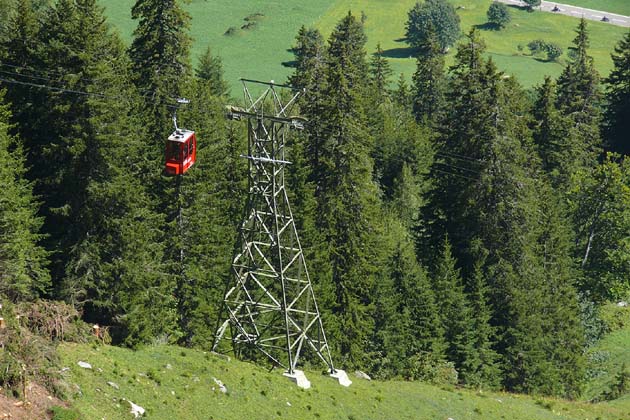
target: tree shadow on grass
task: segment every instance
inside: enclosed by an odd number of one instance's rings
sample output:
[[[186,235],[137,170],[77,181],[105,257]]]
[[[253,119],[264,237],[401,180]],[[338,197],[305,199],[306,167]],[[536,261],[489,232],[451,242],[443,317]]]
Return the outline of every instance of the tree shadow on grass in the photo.
[[[489,31],[496,31],[500,30],[500,26],[490,22],[487,22],[483,24],[478,24],[474,25],[475,28],[480,30]]]
[[[282,65],[282,66],[290,68],[295,68],[297,64],[297,61],[293,60],[291,61],[285,61],[281,63]]]
[[[414,58],[416,55],[416,50],[411,47],[403,47],[399,48],[394,48],[388,49],[383,51],[382,56],[388,58]]]

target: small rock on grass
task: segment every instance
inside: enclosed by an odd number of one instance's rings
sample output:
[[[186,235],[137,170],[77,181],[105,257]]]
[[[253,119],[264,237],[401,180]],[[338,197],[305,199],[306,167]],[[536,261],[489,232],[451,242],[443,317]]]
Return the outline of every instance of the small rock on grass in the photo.
[[[92,367],[90,363],[82,361],[79,361],[78,364],[81,367],[87,369],[92,369]]]

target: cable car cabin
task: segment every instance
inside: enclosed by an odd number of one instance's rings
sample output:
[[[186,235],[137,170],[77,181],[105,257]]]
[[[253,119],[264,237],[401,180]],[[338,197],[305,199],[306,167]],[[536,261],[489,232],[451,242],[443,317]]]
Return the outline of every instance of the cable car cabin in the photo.
[[[166,146],[165,172],[169,175],[180,175],[184,173],[195,163],[196,157],[196,139],[194,131],[179,129],[169,136]]]

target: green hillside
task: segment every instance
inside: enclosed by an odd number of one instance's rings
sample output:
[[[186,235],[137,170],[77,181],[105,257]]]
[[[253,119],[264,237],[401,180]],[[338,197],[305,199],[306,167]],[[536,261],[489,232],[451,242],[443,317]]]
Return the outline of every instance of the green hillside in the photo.
[[[193,18],[191,33],[195,40],[192,55],[195,59],[209,46],[223,58],[226,77],[235,88],[238,77],[284,80],[292,70],[282,63],[291,62],[292,56],[289,50],[300,25],[315,25],[327,36],[340,18],[350,10],[356,13],[365,12],[369,52],[380,42],[396,73],[413,74],[416,62],[411,58],[412,52],[403,40],[407,13],[416,0],[327,0],[272,2],[257,0],[234,0],[229,2],[194,0],[186,7]],[[549,63],[530,56],[526,46],[530,41],[540,38],[559,44],[566,50],[574,36],[573,30],[579,22],[575,18],[547,13],[531,13],[515,8],[510,8],[513,18],[508,27],[501,31],[485,29],[486,12],[491,0],[455,0],[461,20],[462,31],[468,31],[471,26],[479,26],[488,45],[488,52],[502,69],[511,74],[515,74],[524,85],[530,86],[540,82],[545,75],[558,76],[563,66],[563,59],[558,63]],[[601,74],[607,74],[612,66],[610,55],[613,46],[627,29],[598,22],[588,22],[591,33],[591,53]],[[129,17],[134,0],[110,0],[103,3],[109,16],[126,40],[130,40],[136,22]],[[250,22],[255,22],[248,28],[241,29]],[[231,28],[230,35],[225,34]]]
[[[630,368],[630,307],[620,307],[613,304],[610,304],[602,308],[603,317],[609,327],[610,333],[600,341],[587,353],[591,364],[590,373],[590,379],[584,392],[583,399],[588,400],[596,398],[609,389],[610,385],[615,381],[615,377],[621,369],[624,363]],[[630,396],[625,396],[625,403],[630,405]],[[623,397],[620,401],[624,401]]]
[[[148,419],[261,419],[284,418],[303,419],[375,419],[498,419],[528,420],[563,419],[630,419],[630,399],[609,403],[591,404],[500,393],[477,392],[452,388],[441,388],[421,383],[394,381],[383,382],[358,379],[351,375],[354,382],[350,388],[343,388],[333,380],[315,371],[307,372],[313,387],[309,390],[301,390],[281,375],[281,370],[269,371],[251,364],[222,358],[202,352],[166,346],[149,347],[137,352],[110,346],[96,347],[66,344],[60,350],[64,364],[70,368],[67,379],[74,392],[73,405],[87,418],[123,419],[133,417],[129,414],[129,405],[124,399],[130,400],[146,409]],[[228,391],[222,394],[212,378],[216,378],[224,383]],[[91,363],[93,370],[80,368],[76,363],[81,360]]]
[[[568,4],[592,9],[597,10],[601,10],[624,15],[630,15],[630,3],[626,0],[562,0],[560,3]]]

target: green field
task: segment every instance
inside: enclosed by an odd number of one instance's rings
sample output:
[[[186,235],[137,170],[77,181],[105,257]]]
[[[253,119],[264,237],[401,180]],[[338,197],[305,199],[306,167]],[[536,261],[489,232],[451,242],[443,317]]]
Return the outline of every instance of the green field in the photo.
[[[350,376],[354,382],[350,388],[344,388],[318,371],[306,372],[313,385],[310,390],[302,390],[283,377],[280,370],[271,371],[248,363],[225,359],[202,352],[166,346],[148,347],[140,351],[104,346],[75,345],[65,344],[60,349],[63,364],[70,369],[64,373],[72,397],[71,403],[87,419],[130,419],[128,399],[146,409],[148,419],[271,419],[275,418],[304,419],[376,420],[389,419],[468,419],[491,420],[496,419],[529,420],[593,419],[610,420],[630,419],[630,399],[623,399],[610,403],[593,404],[502,393],[479,392],[448,387],[441,388],[417,382],[391,381],[367,381]],[[227,393],[221,393],[213,378],[221,380],[227,388]],[[91,363],[93,370],[80,368],[76,363],[81,360]]]
[[[562,0],[557,3],[562,3],[598,10],[614,13],[628,16],[630,13],[630,1],[626,0]]]
[[[620,371],[625,362],[626,368],[630,370],[630,307],[619,307],[613,304],[610,304],[603,308],[604,318],[607,319],[612,331],[598,343],[595,347],[589,350],[588,355],[591,362],[590,374],[591,378],[584,392],[583,399],[590,400],[597,397],[607,390],[614,381],[616,376]],[[626,401],[630,404],[630,396],[626,396]]]
[[[415,60],[409,56],[413,53],[402,40],[408,11],[416,0],[312,0],[307,2],[295,1],[233,0],[225,3],[214,0],[193,0],[186,8],[193,17],[191,33],[195,40],[192,53],[194,60],[209,46],[223,58],[226,77],[235,88],[239,77],[284,81],[292,70],[283,64],[293,59],[289,50],[300,25],[314,25],[328,35],[336,23],[350,10],[357,14],[364,12],[367,16],[368,52],[374,51],[376,44],[380,42],[396,73],[403,73],[409,78],[415,68]],[[538,38],[557,43],[566,49],[571,44],[578,19],[547,13],[530,13],[511,7],[513,19],[507,28],[501,31],[485,29],[486,12],[491,0],[453,0],[462,21],[462,29],[465,33],[474,25],[479,26],[488,45],[488,51],[500,68],[516,76],[527,87],[542,81],[545,75],[558,76],[563,66],[564,55],[557,64],[545,62],[528,55],[526,46],[528,42]],[[591,53],[600,72],[605,76],[613,66],[610,57],[611,50],[627,29],[598,22],[589,22],[591,37]],[[136,23],[130,19],[130,10],[134,0],[102,0],[108,14],[128,42]],[[241,29],[247,17],[259,13],[264,14],[251,29]],[[231,27],[236,28],[232,35],[223,35]]]

